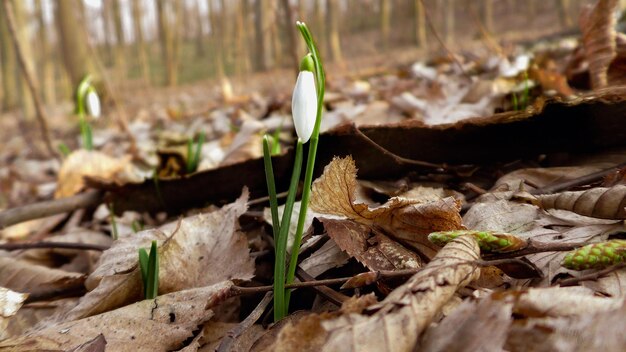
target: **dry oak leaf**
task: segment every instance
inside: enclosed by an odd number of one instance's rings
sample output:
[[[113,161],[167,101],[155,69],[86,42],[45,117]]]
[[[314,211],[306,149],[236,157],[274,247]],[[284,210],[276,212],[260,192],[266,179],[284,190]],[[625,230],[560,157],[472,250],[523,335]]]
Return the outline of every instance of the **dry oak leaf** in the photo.
[[[611,63],[616,56],[616,29],[615,31],[616,20],[613,14],[618,4],[618,0],[599,0],[594,6],[583,9],[579,20],[579,24],[581,28],[583,45],[586,58],[589,63],[589,70],[591,81],[591,85],[594,90],[606,87],[608,83],[607,71]]]
[[[363,314],[354,313],[324,320],[320,322],[323,329],[317,331],[320,336],[309,337],[309,341],[322,339],[318,351],[395,351],[413,351],[421,334],[439,312],[450,300],[458,289],[478,278],[480,271],[477,262],[481,252],[474,238],[467,236],[462,236],[447,244],[433,259],[430,263],[401,286],[397,288],[381,302],[368,306]],[[279,336],[276,346],[295,345],[298,339],[281,340]],[[289,351],[307,351],[304,345],[283,349]],[[307,344],[303,338],[301,343]],[[296,325],[296,329],[302,330]]]
[[[118,159],[109,156],[101,152],[80,149],[73,152],[64,160],[58,175],[58,182],[57,189],[55,193],[55,198],[69,197],[81,191],[85,185],[84,177],[93,177],[110,181],[122,184],[129,183],[137,183],[144,180],[138,169],[131,162],[130,156]]]
[[[17,292],[28,293],[32,296],[38,296],[45,295],[57,292],[62,289],[75,288],[79,288],[83,286],[85,279],[85,275],[78,273],[74,273],[29,263],[29,262],[8,257],[0,257],[0,286],[5,287]]]
[[[610,219],[626,219],[626,185],[618,185],[608,188],[598,187],[583,191],[570,191],[547,195],[536,196],[542,208],[547,209],[558,209],[571,211],[578,214],[595,218]]]
[[[11,317],[5,330],[0,329],[0,341],[7,339],[7,338],[21,335],[30,330],[35,328],[42,321],[48,319],[52,316],[60,315],[74,307],[78,301],[78,298],[71,297],[71,298],[56,299],[53,301],[47,301],[35,302],[27,304],[20,309],[15,316]]]
[[[432,258],[439,248],[427,240],[427,235],[432,232],[463,229],[460,213],[460,202],[451,197],[444,198],[437,201],[422,204],[418,201],[406,198],[394,197],[384,204],[374,208],[362,203],[355,203],[357,182],[356,177],[357,170],[353,159],[349,156],[345,158],[335,158],[325,167],[323,175],[315,181],[312,187],[311,209],[319,213],[344,216],[357,222],[372,227],[380,227],[390,236],[416,249],[428,258]]]
[[[0,342],[0,351],[65,351],[75,348],[95,339],[101,333],[107,342],[107,351],[168,351],[181,348],[184,341],[193,335],[193,331],[213,316],[212,308],[223,302],[229,293],[232,282],[226,281],[211,286],[196,288],[163,295],[151,300],[145,300],[105,313],[75,321],[63,322],[14,338]]]
[[[181,220],[179,224],[167,224],[160,228],[143,231],[132,237],[124,238],[115,242],[111,248],[102,254],[98,268],[87,278],[86,285],[91,291],[83,297],[77,307],[68,313],[66,319],[74,320],[100,313],[128,304],[141,298],[142,285],[137,252],[139,248],[148,247],[152,240],[157,240],[159,257],[159,294],[167,293],[195,287],[201,287],[232,279],[246,280],[252,278],[254,271],[254,261],[249,255],[247,240],[244,234],[238,231],[238,219],[247,209],[248,192],[245,188],[242,196],[234,202],[212,213],[195,215]],[[171,233],[169,237],[164,233]]]
[[[337,244],[341,249],[373,271],[417,268],[421,266],[421,258],[416,254],[377,230],[350,220],[339,220],[320,218],[326,232]]]

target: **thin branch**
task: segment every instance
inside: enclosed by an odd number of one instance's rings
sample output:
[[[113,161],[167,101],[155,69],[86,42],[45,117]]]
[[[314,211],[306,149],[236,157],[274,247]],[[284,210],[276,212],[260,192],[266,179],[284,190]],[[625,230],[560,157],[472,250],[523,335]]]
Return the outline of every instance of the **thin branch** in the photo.
[[[235,327],[227,332],[226,336],[222,340],[216,352],[222,352],[231,351],[231,348],[236,339],[248,330],[261,316],[269,304],[272,300],[273,296],[273,292],[267,292],[261,301],[245,320],[244,320]]]
[[[626,267],[626,263],[620,263],[615,265],[614,265],[599,271],[585,275],[582,275],[578,277],[561,280],[556,282],[556,284],[562,287],[570,286],[574,286],[583,281],[591,281],[596,280],[613,272],[622,268]]]
[[[78,209],[96,205],[102,201],[102,193],[99,191],[92,190],[74,196],[31,204],[20,207],[10,209],[0,212],[0,229],[8,226],[26,221],[63,213],[70,212]]]
[[[0,250],[12,251],[16,250],[37,249],[68,249],[85,250],[102,251],[106,250],[110,248],[109,246],[85,243],[57,242],[38,242],[30,243],[8,243],[0,244]]]
[[[609,168],[604,169],[597,172],[586,175],[570,180],[550,185],[540,188],[534,190],[529,193],[536,194],[547,194],[554,193],[566,190],[575,187],[589,184],[596,181],[600,180],[613,171],[621,169],[626,167],[626,162],[624,162]]]
[[[53,157],[60,158],[59,154],[55,150],[53,146],[47,124],[47,118],[33,76],[31,69],[27,62],[17,36],[13,5],[11,1],[7,0],[3,0],[4,12],[7,25],[15,50],[22,74],[29,90],[36,110],[36,115],[43,139],[49,154]]]
[[[506,258],[517,257],[538,253],[548,252],[570,251],[585,245],[580,243],[560,243],[552,244],[554,243],[544,244],[536,242],[531,240],[529,244],[526,248],[517,251],[487,255],[483,256],[490,260],[494,260]]]

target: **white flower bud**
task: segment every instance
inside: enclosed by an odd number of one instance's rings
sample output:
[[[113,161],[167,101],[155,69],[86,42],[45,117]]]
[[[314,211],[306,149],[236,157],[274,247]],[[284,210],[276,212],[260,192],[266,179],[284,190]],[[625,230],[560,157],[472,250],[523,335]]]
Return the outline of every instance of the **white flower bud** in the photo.
[[[315,84],[315,80],[313,72],[305,70],[300,72],[297,78],[292,98],[292,114],[296,132],[300,140],[305,143],[310,139],[315,125],[317,110],[317,96]]]
[[[100,117],[101,111],[100,101],[98,96],[96,92],[93,90],[89,90],[85,98],[85,103],[88,114],[95,118],[96,118]]]

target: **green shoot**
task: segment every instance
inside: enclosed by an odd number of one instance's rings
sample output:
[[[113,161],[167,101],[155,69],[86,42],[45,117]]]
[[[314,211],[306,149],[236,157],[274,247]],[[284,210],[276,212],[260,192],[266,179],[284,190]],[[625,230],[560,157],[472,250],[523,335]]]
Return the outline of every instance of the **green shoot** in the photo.
[[[117,240],[119,235],[116,221],[114,211],[114,207],[113,203],[110,203],[108,207],[109,209],[111,229],[111,235],[113,240]]]
[[[65,157],[69,156],[71,153],[71,151],[68,146],[64,143],[60,143],[58,146],[58,148],[62,155]]]
[[[143,230],[144,228],[144,224],[137,220],[133,220],[131,224],[132,229],[134,233],[137,233]]]
[[[158,295],[158,285],[159,265],[158,256],[157,241],[153,240],[151,244],[150,253],[148,254],[146,250],[142,248],[138,250],[139,256],[139,264],[143,283],[145,299],[155,299]]]
[[[201,150],[203,143],[204,145],[205,133],[201,131],[195,144],[195,150],[193,147],[194,144],[192,139],[189,139],[187,145],[187,158],[186,169],[187,173],[191,173],[196,171],[198,167],[201,155]]]
[[[276,129],[272,135],[271,154],[273,156],[281,154],[280,135],[283,125],[283,121],[281,121],[281,123],[278,128],[279,129]]]

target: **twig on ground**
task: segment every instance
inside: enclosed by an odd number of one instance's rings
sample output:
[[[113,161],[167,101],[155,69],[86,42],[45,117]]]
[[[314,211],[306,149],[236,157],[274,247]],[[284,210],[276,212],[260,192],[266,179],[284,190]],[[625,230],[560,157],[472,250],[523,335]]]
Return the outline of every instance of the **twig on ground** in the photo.
[[[536,195],[541,194],[547,194],[554,193],[562,191],[569,189],[573,187],[581,186],[600,180],[610,173],[616,170],[626,167],[626,162],[614,166],[609,168],[604,169],[597,172],[586,175],[570,180],[563,182],[558,183],[533,190],[529,193]]]
[[[0,244],[0,250],[10,251],[32,249],[68,249],[83,250],[104,251],[110,248],[109,246],[99,245],[95,244],[81,243],[59,242],[28,242],[26,243],[8,243]]]
[[[91,190],[74,196],[31,204],[20,207],[10,209],[0,212],[0,229],[12,225],[26,221],[45,217],[57,214],[73,211],[78,209],[96,205],[102,201],[102,192],[95,190]]]
[[[492,254],[485,255],[484,258],[491,260],[495,260],[507,258],[524,256],[526,255],[544,252],[550,252],[569,251],[580,247],[586,244],[581,243],[556,243],[544,244],[536,242],[531,240],[526,248],[516,251],[504,253]]]
[[[620,263],[609,267],[592,273],[573,278],[566,279],[558,281],[554,284],[564,287],[569,286],[574,286],[583,281],[591,281],[596,280],[613,272],[622,268],[626,267],[626,263]]]
[[[226,336],[222,340],[216,352],[223,352],[230,351],[232,346],[236,339],[240,336],[252,326],[261,316],[273,298],[273,292],[267,292],[261,301],[257,306],[250,314],[250,315],[235,327],[227,332]]]

